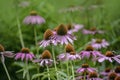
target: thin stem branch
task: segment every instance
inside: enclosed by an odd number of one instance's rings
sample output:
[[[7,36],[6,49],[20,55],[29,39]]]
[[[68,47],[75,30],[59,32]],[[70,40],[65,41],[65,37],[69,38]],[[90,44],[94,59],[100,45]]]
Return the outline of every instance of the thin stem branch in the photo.
[[[39,54],[38,50],[37,41],[37,34],[36,27],[34,27],[34,36],[36,49],[37,54]]]
[[[19,34],[19,36],[22,48],[24,48],[25,47],[23,39],[21,27],[20,22],[17,16],[17,23]]]

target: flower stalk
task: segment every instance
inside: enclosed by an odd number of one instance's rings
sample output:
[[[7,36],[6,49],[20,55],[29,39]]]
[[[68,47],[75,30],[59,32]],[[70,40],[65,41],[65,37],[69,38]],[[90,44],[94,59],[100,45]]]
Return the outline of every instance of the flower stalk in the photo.
[[[3,66],[7,75],[8,79],[9,80],[11,80],[10,76],[7,69],[5,64],[4,61],[1,60]]]
[[[55,70],[56,72],[57,80],[59,80],[57,70],[56,62],[54,50],[54,47],[52,45],[52,51],[54,63]]]
[[[19,34],[20,42],[23,49],[25,47],[23,39],[21,27],[20,22],[17,16],[17,23]]]
[[[69,63],[71,63],[71,67],[72,71],[73,80],[75,80],[74,69],[74,67],[72,61]]]
[[[49,68],[48,65],[46,65],[47,69],[48,76],[48,80],[50,80]]]
[[[28,62],[26,60],[26,66],[25,64],[27,72],[26,78],[27,76],[27,80],[30,80],[30,78],[28,66]]]
[[[39,54],[38,50],[37,41],[37,34],[36,27],[34,27],[34,36],[36,49],[36,53]]]

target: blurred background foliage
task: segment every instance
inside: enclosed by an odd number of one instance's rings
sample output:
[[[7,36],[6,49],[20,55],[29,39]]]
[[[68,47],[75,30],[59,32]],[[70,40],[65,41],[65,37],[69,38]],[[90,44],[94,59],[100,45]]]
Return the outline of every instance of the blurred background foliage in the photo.
[[[100,38],[104,38],[108,40],[111,44],[111,47],[108,49],[117,51],[119,50],[120,36],[119,37],[120,31],[120,10],[119,12],[120,4],[119,6],[120,0],[0,0],[0,44],[2,44],[5,48],[7,50],[11,50],[15,52],[16,52],[20,51],[21,47],[19,36],[17,19],[19,19],[20,25],[22,29],[23,37],[25,44],[25,46],[31,48],[33,51],[35,46],[34,43],[34,38],[33,27],[29,25],[25,25],[22,23],[24,18],[28,15],[29,15],[30,11],[35,10],[37,11],[39,15],[45,18],[46,22],[45,24],[37,26],[37,35],[38,41],[42,40],[44,31],[48,28],[53,29],[58,25],[62,23],[66,24],[71,23],[83,24],[85,28],[89,28],[90,27],[95,26],[99,29],[105,30],[106,31],[105,35],[97,36],[92,36],[92,38],[96,37]],[[75,42],[75,47],[78,51],[83,47],[86,42],[83,40],[87,39],[83,36],[77,34],[82,34],[79,32],[74,35],[77,35],[78,40],[76,41]],[[9,60],[6,60],[6,65],[9,66],[8,69],[10,71],[11,75],[13,78],[13,80],[18,80],[17,76],[13,74],[16,74],[15,70],[17,70],[17,67],[15,67],[11,64],[15,61],[7,59]],[[4,70],[0,64],[0,80],[7,80],[5,76]]]

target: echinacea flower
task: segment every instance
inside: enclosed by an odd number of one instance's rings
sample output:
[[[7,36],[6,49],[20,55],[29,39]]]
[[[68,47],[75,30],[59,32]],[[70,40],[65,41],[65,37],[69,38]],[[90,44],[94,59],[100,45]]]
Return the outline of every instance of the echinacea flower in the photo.
[[[13,51],[5,51],[4,47],[0,44],[0,55],[1,61],[3,61],[4,63],[5,57],[12,58],[14,57],[14,53],[11,52]]]
[[[96,27],[93,27],[89,29],[83,29],[82,33],[85,34],[94,34],[92,35],[97,34],[103,34],[105,32],[101,30],[97,30]]]
[[[23,62],[23,60],[27,61],[31,60],[29,61],[32,61],[34,57],[35,57],[33,53],[32,54],[28,48],[22,48],[20,52],[16,53],[15,58],[15,60],[21,59]]]
[[[89,74],[89,78],[86,80],[104,80],[100,78],[99,78],[97,73],[95,72],[90,72]]]
[[[37,59],[32,62],[39,63],[40,66],[51,66],[53,62],[51,54],[48,50],[45,50],[42,54],[40,59]]]
[[[66,52],[59,55],[58,56],[58,60],[63,61],[69,60],[68,59],[68,58],[70,54],[68,53],[75,51],[73,46],[71,44],[67,44],[65,47],[65,50]]]
[[[115,80],[115,79],[117,76],[118,75],[114,72],[112,72],[108,75],[108,79],[106,80]]]
[[[120,76],[118,76],[114,79],[116,80],[120,80]]]
[[[105,48],[110,45],[109,44],[105,39],[93,39],[92,38],[91,45],[94,49],[98,49]]]
[[[105,71],[101,72],[100,74],[103,76],[108,76],[110,72],[111,73],[112,72],[110,68],[106,68]]]
[[[29,16],[25,17],[25,20],[24,18],[23,23],[29,25],[27,24],[32,24],[32,25],[45,23],[45,19],[42,17],[38,15],[36,11],[31,11]]]
[[[54,33],[53,38],[54,39],[59,43],[63,45],[64,44],[68,44],[69,43],[73,44],[73,41],[76,40],[75,36],[72,35],[68,33],[67,27],[63,24],[60,24],[57,28],[56,33]]]
[[[120,76],[120,66],[117,66],[114,71],[116,74]]]
[[[82,26],[84,25],[77,24],[71,25],[73,24],[69,24],[67,25],[68,33],[73,34],[71,33],[77,32],[84,27]]]
[[[114,55],[112,51],[107,51],[105,55],[101,55],[97,58],[98,62],[102,62],[106,60],[110,61],[108,62],[113,62],[113,60],[114,60],[120,64],[120,55]]]
[[[46,47],[50,45],[50,44],[57,45],[57,43],[55,39],[51,38],[54,34],[53,33],[50,29],[47,29],[44,34],[44,40],[43,40],[39,42],[40,47]]]
[[[63,61],[67,61],[68,60],[68,56],[71,54],[68,53],[62,53],[57,56],[58,60]]]
[[[75,52],[70,52],[68,56],[69,61],[70,60],[74,60],[81,59],[80,55]]]
[[[77,69],[76,73],[77,71],[77,73],[88,72],[93,72],[97,70],[94,68],[89,67],[89,65],[87,64],[82,64],[82,67]]]
[[[88,58],[92,57],[95,58],[101,55],[102,54],[98,51],[95,51],[93,47],[90,45],[88,45],[85,50],[81,51],[79,54],[82,58],[86,58],[84,57]]]
[[[1,62],[4,68],[8,78],[8,80],[11,80],[9,73],[5,64],[5,57],[12,58],[14,57],[14,54],[10,51],[5,51],[4,47],[0,44],[0,56]]]

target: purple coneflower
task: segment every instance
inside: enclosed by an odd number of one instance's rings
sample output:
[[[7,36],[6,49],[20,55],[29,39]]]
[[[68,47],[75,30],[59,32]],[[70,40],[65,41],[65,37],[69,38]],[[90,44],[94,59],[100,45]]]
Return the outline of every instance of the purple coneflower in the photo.
[[[81,59],[80,55],[75,52],[70,52],[68,56],[68,59],[71,60]]]
[[[37,63],[35,62],[39,63],[40,66],[51,66],[53,62],[51,54],[48,50],[45,50],[42,54],[40,59],[37,59],[33,61],[33,62]]]
[[[51,38],[54,34],[53,33],[50,29],[47,29],[44,34],[44,40],[43,40],[40,42],[39,43],[40,47],[46,47],[50,45],[50,44],[57,45],[57,43],[55,39]]]
[[[8,80],[12,80],[11,79],[6,66],[5,63],[5,57],[13,58],[14,56],[14,54],[10,51],[5,51],[4,47],[0,44],[0,54],[1,62],[6,72],[8,79]]]
[[[65,47],[65,50],[66,52],[59,55],[58,54],[58,58],[60,61],[64,61],[68,60],[68,56],[71,54],[68,53],[73,52],[75,51],[73,46],[71,44],[67,44]]]
[[[94,68],[89,67],[89,65],[87,64],[82,64],[82,67],[77,69],[76,73],[77,71],[77,73],[88,72],[93,72],[97,70]]]
[[[116,80],[120,80],[120,76],[118,76],[114,79]]]
[[[32,54],[28,48],[23,48],[22,47],[21,52],[16,53],[15,58],[15,60],[21,59],[23,61],[24,60],[28,61],[28,60],[32,61],[34,57],[35,57],[33,53]]]
[[[83,59],[84,57],[89,58],[92,56],[93,58],[97,58],[96,57],[101,55],[102,54],[98,51],[95,51],[93,47],[90,45],[88,45],[85,50],[84,50],[79,53]]]
[[[92,39],[91,44],[93,48],[98,49],[105,48],[110,45],[109,44],[105,39],[104,39]]]
[[[84,25],[77,24],[71,25],[73,24],[69,24],[67,25],[68,33],[73,34],[71,33],[77,32],[84,27],[82,26]]]
[[[113,62],[113,60],[114,60],[120,64],[120,55],[117,55],[115,56],[112,51],[107,51],[105,55],[101,55],[97,58],[98,60],[98,62],[103,62],[104,60],[108,60],[109,62]]]
[[[63,24],[62,24],[58,26],[56,32],[55,34],[54,32],[53,39],[54,39],[59,43],[63,45],[64,44],[73,43],[74,40],[76,40],[75,36],[72,35],[68,33],[67,27]]]
[[[101,72],[100,74],[103,76],[108,76],[110,72],[111,73],[112,72],[110,68],[106,68],[105,71]]]
[[[0,44],[0,57],[3,62],[4,62],[5,58],[6,57],[13,58],[14,57],[14,53],[11,52],[13,51],[5,51],[4,47]]]
[[[89,78],[86,80],[104,80],[100,78],[98,78],[98,74],[95,72],[90,72],[89,74]]]
[[[120,76],[120,66],[117,66],[114,71],[116,73],[118,73],[116,74]]]
[[[29,16],[25,17],[25,19],[23,21],[24,24],[32,24],[32,25],[36,24],[40,24],[45,23],[44,17],[43,19],[42,17],[38,15],[36,11],[31,11]]]
[[[114,72],[112,72],[108,75],[108,79],[106,80],[115,80],[115,79],[117,76],[118,75]]]
[[[82,33],[83,31],[83,34],[93,34],[93,35],[98,33],[99,34],[103,34],[104,32],[105,31],[97,30],[96,27],[93,27],[89,29],[83,29]]]

